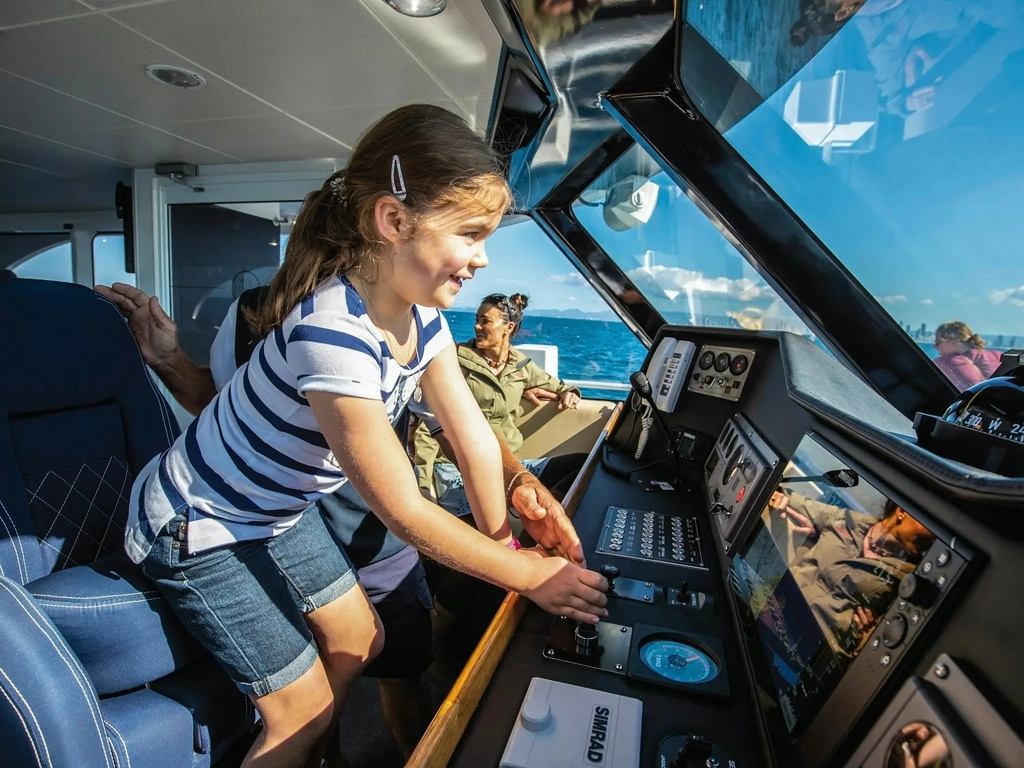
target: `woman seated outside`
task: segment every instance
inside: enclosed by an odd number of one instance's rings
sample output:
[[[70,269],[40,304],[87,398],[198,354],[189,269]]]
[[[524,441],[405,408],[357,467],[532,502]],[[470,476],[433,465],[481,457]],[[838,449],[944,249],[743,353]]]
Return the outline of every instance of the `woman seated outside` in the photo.
[[[935,359],[935,364],[961,392],[978,383],[989,378],[1001,363],[1001,354],[995,351],[985,349],[985,341],[977,334],[973,333],[968,324],[958,321],[950,321],[941,325],[936,329],[934,346],[939,353],[939,357]]]
[[[524,438],[516,423],[523,411],[521,401],[524,397],[538,406],[549,400],[557,400],[559,410],[576,408],[581,399],[580,391],[551,376],[511,344],[521,327],[523,312],[529,302],[527,297],[518,293],[511,296],[492,294],[484,298],[476,313],[475,338],[458,346],[457,355],[462,372],[474,397],[491,427],[516,454],[521,450]],[[415,437],[415,459],[422,493],[432,498],[435,488],[438,504],[460,517],[471,514],[461,475],[431,431],[429,421],[419,424]],[[562,500],[584,463],[586,454],[576,453],[561,456],[522,460],[522,465],[548,487],[557,499]]]

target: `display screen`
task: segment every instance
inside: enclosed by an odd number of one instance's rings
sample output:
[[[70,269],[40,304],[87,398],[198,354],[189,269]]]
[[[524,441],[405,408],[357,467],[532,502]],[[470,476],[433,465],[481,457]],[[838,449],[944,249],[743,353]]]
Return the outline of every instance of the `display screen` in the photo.
[[[749,537],[732,561],[731,585],[740,602],[748,611],[744,625],[756,668],[762,706],[790,735],[802,729],[829,696],[896,598],[900,581],[914,570],[936,538],[927,528],[808,436],[803,439]]]

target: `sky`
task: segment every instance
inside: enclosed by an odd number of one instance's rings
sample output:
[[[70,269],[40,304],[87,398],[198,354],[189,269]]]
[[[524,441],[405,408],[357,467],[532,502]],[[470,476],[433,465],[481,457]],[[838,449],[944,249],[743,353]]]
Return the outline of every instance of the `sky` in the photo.
[[[735,148],[897,321],[916,330],[958,318],[987,337],[999,334],[1024,337],[1024,221],[1024,0],[905,0],[895,3],[870,2],[830,40],[811,41],[804,57],[766,53],[763,14],[792,13],[798,0],[766,0],[763,5],[709,4],[742,17],[703,18],[701,29],[738,69],[765,91],[782,84],[764,103],[725,133]],[[795,327],[800,323],[714,226],[663,173],[652,178],[655,203],[648,222],[620,233],[607,227],[600,207],[576,206],[576,216],[661,311],[699,322],[729,316],[747,327]],[[608,307],[531,220],[500,228],[486,243],[490,265],[462,289],[454,308],[472,311],[487,293],[528,293],[532,311],[576,309],[595,313]],[[97,276],[118,268],[118,243],[96,243]],[[931,89],[928,107],[911,109],[920,89]],[[789,61],[793,71],[781,71],[779,61]],[[787,35],[781,35],[778,46],[790,46]],[[868,10],[892,6],[871,16]],[[66,269],[58,259],[51,269]]]
[[[1024,334],[1024,261],[1021,251],[1024,223],[1024,0],[907,0],[875,16],[857,14],[800,72],[752,113],[725,134],[732,144],[899,322],[918,328],[958,318],[984,334]],[[869,127],[860,139],[844,146],[813,140],[829,112],[840,117],[828,126],[837,133]],[[928,108],[910,109],[922,89],[932,99]],[[734,65],[743,70],[742,52],[733,50]]]

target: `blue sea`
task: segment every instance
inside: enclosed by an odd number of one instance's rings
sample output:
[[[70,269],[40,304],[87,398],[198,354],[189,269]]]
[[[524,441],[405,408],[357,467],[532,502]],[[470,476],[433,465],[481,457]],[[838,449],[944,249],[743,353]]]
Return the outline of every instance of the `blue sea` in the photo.
[[[583,381],[608,381],[621,384],[626,383],[630,374],[640,369],[647,352],[646,347],[616,318],[606,320],[590,320],[526,315],[522,328],[515,340],[515,344],[541,344],[558,346],[559,378]],[[463,342],[474,338],[474,313],[448,310],[445,314],[456,341]],[[623,400],[626,392],[581,386],[584,397],[612,400]]]
[[[524,317],[523,328],[516,338],[516,344],[544,344],[558,347],[559,375],[562,379],[627,384],[629,375],[641,368],[648,349],[617,319],[597,320],[535,316]],[[456,341],[463,342],[473,339],[474,313],[462,311],[444,312]],[[623,400],[627,392],[582,386],[584,397],[611,400]],[[916,342],[931,359],[937,356],[931,340]],[[991,348],[1003,349],[998,344]]]

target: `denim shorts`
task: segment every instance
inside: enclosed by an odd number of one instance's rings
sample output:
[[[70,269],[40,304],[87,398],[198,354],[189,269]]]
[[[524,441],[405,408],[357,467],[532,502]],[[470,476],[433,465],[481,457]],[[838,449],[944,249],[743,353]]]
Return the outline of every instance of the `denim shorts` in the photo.
[[[381,652],[363,672],[364,676],[379,678],[408,678],[421,675],[433,662],[431,611],[433,604],[424,569],[417,551],[399,540],[389,541],[390,537],[383,525],[353,488],[346,484],[336,493],[322,498],[309,512],[320,511],[327,527],[356,565],[360,580],[384,627],[385,642]],[[364,560],[382,551],[389,553],[379,559]]]
[[[285,687],[310,670],[318,654],[304,615],[339,598],[358,583],[355,569],[329,533],[320,514],[304,513],[290,529],[271,539],[243,542],[191,555],[186,551],[187,517],[177,514],[159,533],[153,548],[142,564],[142,570],[156,584],[180,620],[226,670],[239,689],[247,695],[263,696]]]

